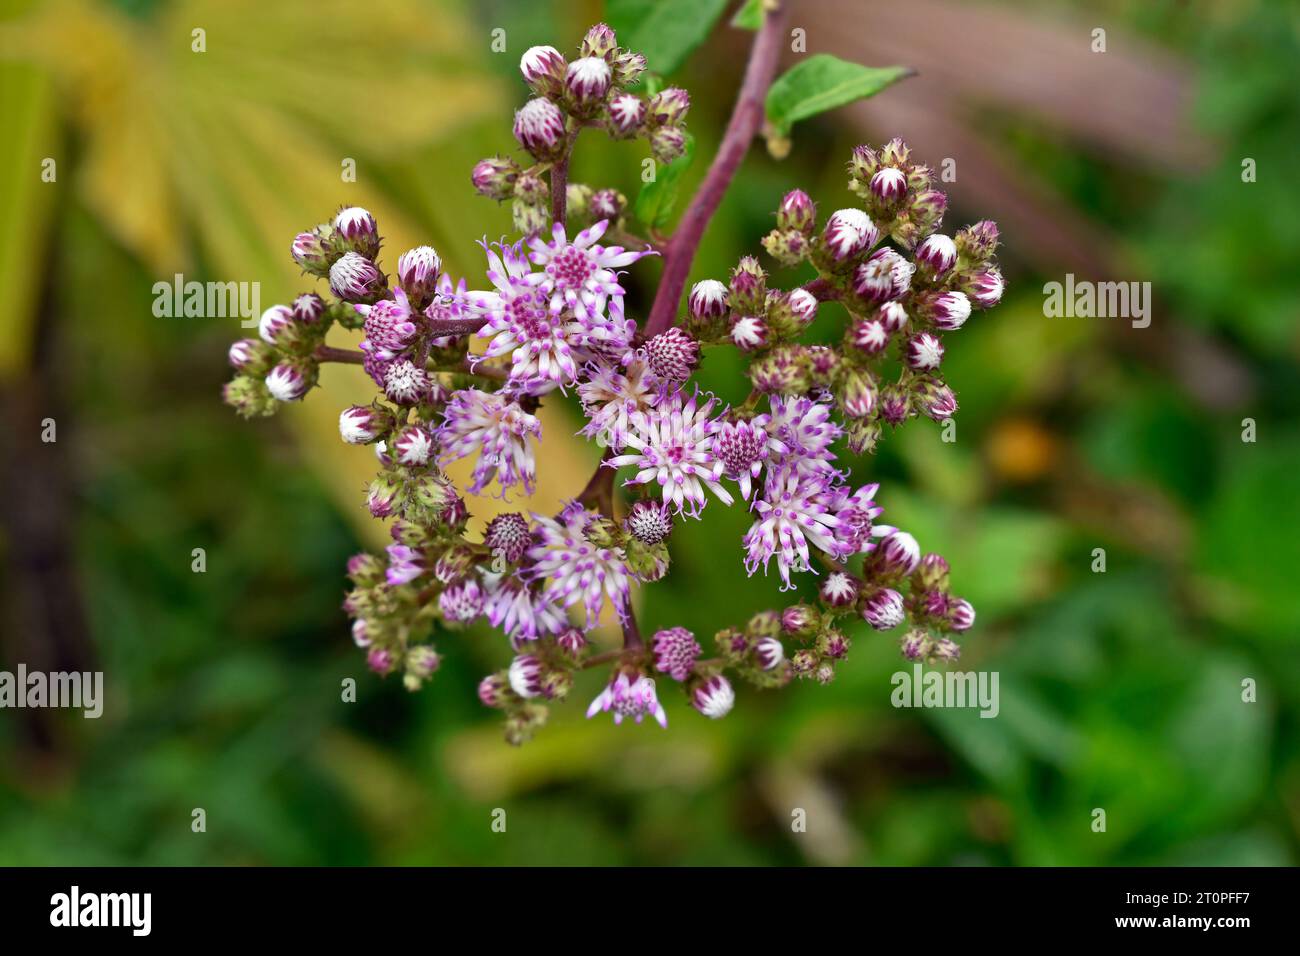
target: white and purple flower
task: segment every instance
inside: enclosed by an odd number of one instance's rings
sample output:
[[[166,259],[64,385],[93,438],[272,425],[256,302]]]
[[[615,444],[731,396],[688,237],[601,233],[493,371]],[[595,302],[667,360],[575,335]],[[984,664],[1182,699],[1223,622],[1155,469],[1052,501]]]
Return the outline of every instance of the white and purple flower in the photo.
[[[532,494],[536,474],[534,452],[528,438],[540,438],[541,426],[536,417],[524,411],[520,405],[501,393],[489,393],[474,388],[453,392],[443,412],[444,422],[436,434],[440,450],[439,463],[444,466],[450,461],[477,455],[469,492],[478,495],[495,477],[503,494],[516,484],[521,484],[526,494]]]

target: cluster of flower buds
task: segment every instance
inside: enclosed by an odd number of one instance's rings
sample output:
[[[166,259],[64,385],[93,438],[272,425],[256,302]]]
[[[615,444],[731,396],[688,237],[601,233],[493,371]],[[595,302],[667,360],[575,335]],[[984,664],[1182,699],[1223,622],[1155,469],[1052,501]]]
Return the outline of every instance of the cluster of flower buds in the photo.
[[[553,46],[532,46],[521,56],[520,72],[534,96],[515,113],[513,136],[535,162],[526,169],[510,157],[496,156],[479,161],[472,173],[472,184],[480,194],[499,201],[511,200],[515,230],[526,236],[537,235],[549,226],[549,186],[541,176],[556,163],[565,163],[577,131],[585,127],[602,127],[613,139],[645,138],[657,160],[665,164],[681,155],[685,148],[684,119],[690,103],[686,91],[676,88],[661,89],[649,98],[632,90],[641,85],[647,62],[642,54],[619,48],[614,31],[602,23],[591,28],[579,45],[577,57],[569,60]],[[594,190],[582,184],[569,184],[565,192],[573,222],[582,225],[604,220],[616,227],[627,202],[616,190]]]
[[[974,309],[989,309],[1000,301],[1005,284],[994,258],[998,242],[997,225],[987,220],[962,229],[953,238],[939,232],[947,197],[931,187],[933,176],[928,167],[911,162],[907,145],[896,139],[879,149],[857,146],[850,162],[850,189],[863,198],[866,208],[845,208],[831,213],[818,233],[814,205],[798,189],[785,196],[777,213],[777,228],[764,240],[765,249],[783,266],[810,260],[820,278],[808,286],[819,300],[836,299],[850,315],[840,347],[820,353],[783,347],[755,356],[750,375],[757,389],[826,388],[834,396],[850,449],[857,453],[873,451],[885,425],[895,427],[917,414],[945,422],[958,410],[956,396],[940,375],[946,334],[962,328]],[[885,382],[882,371],[891,348],[902,370],[894,382]],[[745,333],[742,348],[765,344],[759,335]]]
[[[375,383],[375,399],[340,411],[341,440],[373,447],[378,469],[364,500],[372,516],[392,523],[385,553],[354,556],[345,606],[370,669],[418,690],[440,667],[432,636],[485,622],[507,637],[514,659],[479,683],[480,700],[504,714],[508,741],[525,741],[547,720],[549,704],[568,696],[580,671],[605,664],[610,674],[586,715],[667,725],[660,689],[676,685],[690,707],[710,720],[725,716],[737,701],[734,680],[769,689],[803,678],[829,683],[850,650],[849,630],[906,628],[902,653],[932,663],[958,657],[953,635],[973,625],[973,607],[949,592],[948,565],[898,528],[882,524],[876,484],[855,486],[839,457],[840,442],[858,453],[873,447],[882,430],[920,412],[942,421],[956,410],[955,397],[938,376],[944,336],[1002,296],[993,223],[978,223],[949,238],[937,232],[944,200],[901,142],[853,153],[853,188],[867,206],[833,212],[819,232],[813,201],[798,189],[785,196],[764,247],[783,266],[811,262],[819,278],[800,288],[777,290],[755,257],[741,257],[726,282],[705,279],[690,290],[686,320],[648,334],[625,312],[621,273],[649,253],[602,242],[618,232],[627,200],[615,191],[566,182],[566,222],[550,224],[550,202],[578,128],[599,125],[615,136],[644,135],[661,163],[681,154],[688,96],[665,88],[644,99],[631,91],[646,61],[619,48],[612,30],[600,24],[587,33],[573,62],[549,46],[529,49],[520,67],[535,96],[516,114],[515,136],[535,162],[527,168],[498,155],[474,167],[475,189],[513,205],[517,242],[482,243],[490,287],[473,291],[446,275],[436,250],[420,245],[396,258],[393,280],[379,268],[381,241],[373,216],[354,206],[294,240],[291,254],[306,273],[328,282],[330,299],[311,291],[263,315],[259,338],[234,343],[226,399],[245,415],[264,414],[307,393],[323,360],[359,363]],[[712,657],[685,627],[667,627],[642,640],[632,614],[632,587],[660,580],[670,571],[669,538],[678,522],[700,519],[709,502],[746,509],[753,521],[739,543],[749,575],[775,564],[783,592],[814,580],[819,594],[715,634]],[[597,475],[555,514],[504,512],[471,535],[465,495],[535,489],[540,404],[556,393],[574,396],[587,422],[580,432],[605,448]],[[746,357],[750,398],[730,408],[692,382],[704,347],[735,348]],[[832,347],[801,342],[825,301],[849,312],[842,342]],[[593,654],[588,635],[609,609],[625,628],[623,649]],[[334,323],[362,334],[359,353],[327,347],[324,335]],[[903,371],[897,383],[881,384],[878,363],[893,340]],[[462,458],[473,465],[463,490],[442,470]],[[615,504],[611,486],[621,469],[629,506]]]

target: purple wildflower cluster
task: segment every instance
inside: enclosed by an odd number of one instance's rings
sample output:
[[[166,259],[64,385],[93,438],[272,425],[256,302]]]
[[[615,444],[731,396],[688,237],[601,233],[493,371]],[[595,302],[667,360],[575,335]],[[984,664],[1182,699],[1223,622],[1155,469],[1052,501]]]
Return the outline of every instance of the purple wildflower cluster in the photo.
[[[448,277],[436,250],[422,245],[398,256],[393,278],[381,271],[379,229],[368,211],[354,206],[293,239],[291,255],[307,274],[328,282],[330,300],[312,291],[266,311],[257,338],[234,343],[225,400],[245,416],[265,415],[308,394],[323,360],[360,364],[379,390],[374,401],[342,410],[339,431],[345,443],[374,446],[379,471],[365,493],[371,515],[392,521],[385,555],[359,554],[349,562],[351,631],[372,669],[418,689],[440,665],[430,635],[484,621],[508,637],[514,659],[479,685],[480,700],[506,714],[507,740],[522,742],[546,720],[548,702],[567,696],[580,670],[608,663],[613,674],[587,712],[668,724],[654,674],[679,685],[691,707],[708,718],[722,718],[735,704],[734,678],[767,689],[804,677],[827,683],[850,649],[850,625],[885,631],[907,626],[899,645],[908,659],[948,662],[960,653],[952,636],[973,626],[974,608],[950,592],[948,564],[882,518],[878,484],[856,484],[845,457],[872,451],[885,432],[920,414],[941,422],[957,412],[955,395],[939,374],[947,336],[1002,296],[995,225],[984,221],[947,236],[939,231],[947,200],[901,141],[853,151],[849,188],[862,202],[819,220],[811,199],[799,189],[785,195],[763,248],[782,266],[810,265],[817,278],[791,289],[775,288],[756,257],[742,257],[725,282],[706,278],[690,288],[685,315],[641,322],[625,313],[624,271],[660,250],[629,232],[622,195],[567,182],[567,160],[580,129],[597,128],[616,138],[643,137],[660,163],[680,155],[688,96],[674,87],[644,98],[630,89],[646,64],[602,24],[589,31],[572,62],[550,46],[527,50],[520,71],[535,95],[515,114],[514,135],[534,163],[493,156],[473,168],[473,186],[492,199],[512,201],[519,240],[483,243],[486,288]],[[750,522],[737,555],[750,575],[774,570],[782,592],[803,590],[809,600],[754,615],[745,626],[718,631],[709,657],[693,633],[677,625],[642,638],[633,612],[633,587],[660,580],[671,568],[668,541],[677,522],[701,519],[709,502],[744,509]],[[507,511],[473,534],[465,495],[534,492],[540,403],[568,398],[586,419],[580,434],[605,448],[597,474],[555,515]],[[751,390],[746,401],[729,406],[693,381],[703,358],[712,349],[737,349],[746,361]],[[827,302],[848,314],[838,345],[805,344],[804,335]],[[624,630],[623,648],[596,653],[588,636],[608,609]],[[361,333],[359,352],[328,347],[325,333],[335,325]],[[442,470],[460,458],[474,463],[463,490]],[[615,502],[618,477],[629,501]]]

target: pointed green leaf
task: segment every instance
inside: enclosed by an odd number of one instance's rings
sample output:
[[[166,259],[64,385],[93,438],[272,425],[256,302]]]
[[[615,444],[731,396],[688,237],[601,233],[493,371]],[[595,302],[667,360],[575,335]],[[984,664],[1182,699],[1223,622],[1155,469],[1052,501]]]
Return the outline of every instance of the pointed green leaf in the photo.
[[[894,83],[914,73],[910,68],[899,66],[877,68],[864,66],[846,61],[829,54],[815,54],[792,68],[774,82],[766,98],[766,116],[776,134],[783,137],[788,135],[794,123],[831,109],[874,95]]]

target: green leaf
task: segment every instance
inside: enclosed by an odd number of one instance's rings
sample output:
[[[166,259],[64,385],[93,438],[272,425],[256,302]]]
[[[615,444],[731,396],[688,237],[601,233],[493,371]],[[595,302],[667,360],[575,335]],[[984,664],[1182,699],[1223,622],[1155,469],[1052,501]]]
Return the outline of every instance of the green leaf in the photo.
[[[730,22],[733,27],[741,29],[756,30],[761,28],[764,18],[764,0],[749,0],[737,11]]]
[[[662,74],[672,73],[708,35],[727,5],[727,0],[608,0],[607,11],[610,25],[616,31],[622,48],[642,53],[646,57],[649,68]]]
[[[787,136],[795,122],[876,94],[901,79],[914,74],[910,68],[899,66],[875,68],[852,63],[828,54],[816,54],[793,67],[774,82],[766,97],[766,116],[778,136]]]
[[[635,214],[640,221],[655,229],[666,226],[676,205],[681,175],[690,166],[693,159],[695,143],[691,135],[687,133],[684,153],[667,165],[656,165],[656,180],[644,184],[635,202]]]

